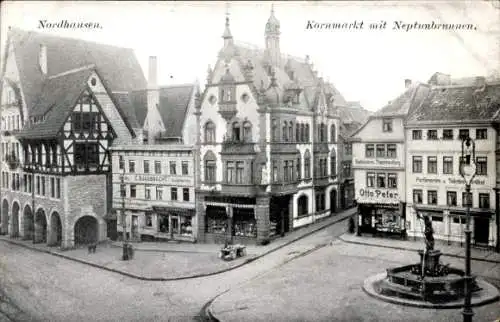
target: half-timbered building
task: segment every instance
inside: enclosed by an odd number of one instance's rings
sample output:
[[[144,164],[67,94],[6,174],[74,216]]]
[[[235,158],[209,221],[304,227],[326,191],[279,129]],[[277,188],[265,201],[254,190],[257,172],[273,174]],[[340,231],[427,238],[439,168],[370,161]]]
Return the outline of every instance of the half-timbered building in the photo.
[[[142,142],[142,130],[138,124],[133,111],[125,109],[113,92],[125,92],[146,87],[144,76],[132,50],[73,39],[56,37],[38,33],[12,29],[9,33],[2,72],[2,113],[1,159],[2,163],[1,208],[1,233],[70,248],[76,244],[104,240],[107,235],[106,215],[110,209],[111,166],[110,145]]]

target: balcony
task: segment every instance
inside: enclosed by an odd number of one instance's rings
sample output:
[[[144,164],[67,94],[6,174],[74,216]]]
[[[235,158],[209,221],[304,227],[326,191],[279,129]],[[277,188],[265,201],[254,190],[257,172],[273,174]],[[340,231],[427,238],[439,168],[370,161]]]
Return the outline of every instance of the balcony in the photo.
[[[255,148],[255,144],[252,142],[235,140],[229,139],[225,139],[222,144],[221,155],[227,154],[244,155],[251,155],[256,154]]]
[[[219,104],[219,112],[224,119],[229,120],[233,118],[236,115],[237,111],[236,104],[234,103],[223,103]]]

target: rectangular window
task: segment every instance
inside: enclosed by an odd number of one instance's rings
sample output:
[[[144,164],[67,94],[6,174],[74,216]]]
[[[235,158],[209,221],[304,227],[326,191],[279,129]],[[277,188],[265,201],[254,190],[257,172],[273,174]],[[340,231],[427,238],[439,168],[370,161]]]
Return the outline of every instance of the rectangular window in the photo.
[[[453,130],[451,129],[444,129],[443,132],[443,140],[452,140],[453,138]]]
[[[427,168],[427,172],[430,174],[437,174],[437,157],[435,156],[429,156],[428,159]]]
[[[486,140],[487,138],[487,129],[476,129],[476,140]]]
[[[273,160],[272,162],[273,166],[273,170],[272,168],[273,174],[273,182],[278,182],[279,175],[279,171],[278,164],[277,160]],[[306,161],[307,162],[307,158]],[[306,164],[307,167],[307,163]]]
[[[124,169],[124,162],[125,164],[124,159],[124,157],[120,155],[119,158],[119,169],[122,170]]]
[[[143,163],[144,169],[144,173],[147,174],[150,172],[150,165],[149,160],[144,160]]]
[[[61,197],[61,185],[60,178],[56,178],[56,198],[60,199]]]
[[[413,192],[413,203],[416,204],[422,204],[423,200],[423,191],[420,189],[414,189]]]
[[[412,139],[415,140],[421,140],[422,138],[422,130],[413,130],[412,133]]]
[[[453,191],[447,191],[447,205],[450,206],[457,206],[457,193]]]
[[[173,187],[171,189],[171,200],[177,200],[177,188]]]
[[[51,177],[50,180],[50,194],[51,198],[55,198],[55,178]]]
[[[460,129],[459,132],[459,137],[457,137],[461,140],[462,140],[469,137],[469,129]]]
[[[490,195],[487,193],[479,193],[479,208],[488,209],[490,208]]]
[[[422,173],[422,157],[420,156],[413,156],[413,160],[412,169],[413,173]]]
[[[235,162],[233,161],[227,161],[226,164],[226,182],[229,183],[233,183],[236,181],[235,170]]]
[[[428,197],[427,204],[432,205],[436,205],[438,204],[437,195],[437,191],[435,190],[429,190],[428,193]]]
[[[137,189],[135,183],[134,185],[130,185],[130,197],[132,198],[136,198],[137,193]]]
[[[377,176],[377,187],[380,188],[386,188],[386,174],[384,173],[378,173]]]
[[[163,187],[156,187],[156,200],[163,200]]]
[[[284,181],[287,182],[289,181],[288,166],[288,161],[285,160],[284,162],[283,169]]]
[[[343,174],[345,178],[351,177],[352,171],[352,166],[351,161],[344,161],[343,164]]]
[[[41,186],[42,196],[45,196],[46,194],[46,183],[45,176],[42,176],[41,179]]]
[[[462,195],[462,206],[466,208],[469,203],[471,208],[473,204],[472,201],[472,193],[469,193],[469,198],[466,197],[468,197],[466,192],[463,192]]]
[[[396,144],[388,144],[387,147],[387,157],[390,158],[396,158],[397,156],[397,151]]]
[[[145,189],[145,199],[147,200],[151,200],[151,186],[146,186]]]
[[[376,154],[377,152],[376,156],[379,157],[385,157],[386,155],[385,144],[377,144],[376,147]]]
[[[215,182],[216,180],[216,166],[215,161],[211,160],[207,160],[206,162],[205,160],[205,180],[210,183]]]
[[[183,201],[189,201],[190,199],[189,188],[183,188]]]
[[[465,224],[466,222],[466,218],[464,217],[460,217],[456,216],[454,217],[453,218],[453,223],[456,224]]]
[[[365,147],[366,151],[365,149],[365,155],[367,158],[371,158],[374,157],[374,144],[366,144]]]
[[[427,133],[427,139],[430,140],[437,140],[438,138],[437,130],[428,130]]]
[[[125,184],[120,184],[120,196],[121,198],[125,198],[126,196],[126,188]]]
[[[182,175],[187,175],[189,174],[188,167],[188,162],[186,161],[182,161],[181,165],[182,171]]]
[[[383,119],[383,132],[392,132],[393,130],[393,120],[391,119]]]
[[[487,157],[477,157],[476,159],[477,175],[487,175]]]
[[[133,160],[129,160],[129,172],[131,173],[135,173],[135,161]]]
[[[87,165],[90,166],[96,166],[99,162],[99,143],[74,143],[74,165],[82,167]]]
[[[236,164],[236,183],[240,183],[239,184],[243,183],[244,164],[244,162],[242,161],[237,161]]]
[[[147,213],[146,215],[145,213],[145,226],[148,227],[152,227],[152,215],[151,213]]]
[[[443,174],[453,174],[453,157],[449,157],[445,156],[444,158],[443,156]]]
[[[375,173],[367,173],[367,187],[375,187]]]
[[[347,156],[351,156],[352,154],[352,144],[348,143],[346,143],[345,146],[345,155]]]
[[[155,161],[154,164],[155,170],[155,174],[161,174],[161,161]]]
[[[176,162],[174,161],[170,161],[169,164],[170,170],[170,174],[172,175],[176,175]]]
[[[27,192],[28,190],[28,181],[27,177],[28,177],[25,173],[23,176],[23,192]],[[3,172],[2,175],[3,177]],[[3,182],[2,185],[3,187]]]
[[[388,176],[388,188],[397,188],[397,174],[393,173],[389,173]]]

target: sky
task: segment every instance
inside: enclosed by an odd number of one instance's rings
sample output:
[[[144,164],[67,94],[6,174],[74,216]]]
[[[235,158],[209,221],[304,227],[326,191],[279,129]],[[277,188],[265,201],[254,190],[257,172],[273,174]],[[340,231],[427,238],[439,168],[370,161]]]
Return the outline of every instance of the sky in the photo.
[[[126,47],[133,48],[146,76],[149,56],[158,56],[158,84],[186,83],[198,80],[202,88],[206,81],[207,67],[215,64],[218,52],[223,46],[222,36],[227,11],[230,18],[230,28],[235,41],[249,43],[264,48],[264,29],[273,3],[275,14],[281,25],[281,52],[300,57],[309,56],[318,74],[334,84],[347,100],[360,102],[366,109],[375,111],[403,92],[405,78],[426,83],[434,72],[449,73],[452,77],[485,76],[498,72],[500,64],[500,3],[485,0],[463,1],[408,1],[401,2],[381,1],[357,1],[247,2],[96,2],[47,1],[43,2],[2,1],[0,11],[0,41],[3,55],[8,26]],[[394,21],[428,23],[473,24],[477,29],[452,31],[432,30],[409,31],[393,30]],[[101,29],[80,29],[40,28],[40,20],[100,23]],[[308,29],[308,21],[323,23],[364,23],[363,29],[354,30]],[[369,23],[387,21],[386,30],[369,30]]]

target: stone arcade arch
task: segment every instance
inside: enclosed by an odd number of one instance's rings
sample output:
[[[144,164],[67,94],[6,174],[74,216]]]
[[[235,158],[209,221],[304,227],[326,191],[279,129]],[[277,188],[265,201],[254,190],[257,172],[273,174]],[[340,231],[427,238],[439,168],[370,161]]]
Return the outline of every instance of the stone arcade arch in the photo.
[[[46,215],[44,209],[40,208],[39,208],[36,213],[35,218],[35,235],[34,242],[37,243],[46,243],[47,241],[47,222]]]
[[[34,231],[34,222],[32,210],[29,205],[26,205],[23,212],[23,239],[27,240],[31,240],[33,239]]]
[[[76,222],[74,228],[74,234],[75,246],[78,245],[90,243],[98,241],[99,231],[99,227],[97,219],[91,216],[81,216]]]
[[[56,213],[55,210],[50,217],[50,232],[48,238],[48,245],[51,246],[60,246],[62,242],[62,225],[60,216],[57,211]]]
[[[19,219],[20,207],[18,202],[14,202],[12,208],[11,224],[10,233],[10,237],[14,237],[14,238],[19,236]]]
[[[5,198],[2,202],[1,214],[0,219],[0,225],[1,223],[0,230],[0,234],[2,234],[3,235],[8,233],[9,215],[9,204],[7,200]]]

